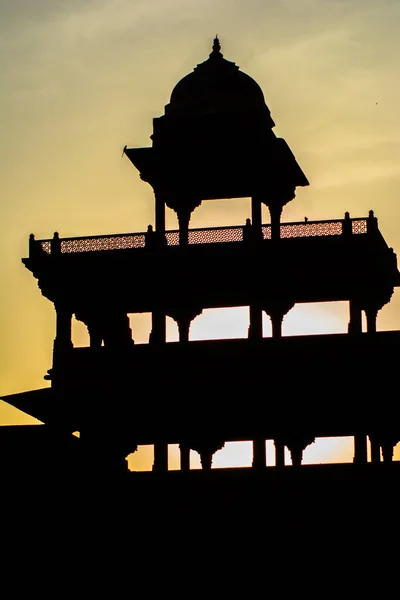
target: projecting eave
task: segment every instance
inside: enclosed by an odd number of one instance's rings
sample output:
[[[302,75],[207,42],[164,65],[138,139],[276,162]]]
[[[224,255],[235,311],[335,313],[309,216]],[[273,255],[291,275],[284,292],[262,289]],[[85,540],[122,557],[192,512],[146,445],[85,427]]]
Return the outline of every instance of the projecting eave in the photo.
[[[3,401],[38,420],[45,424],[56,424],[63,422],[63,415],[59,405],[56,401],[53,390],[49,387],[0,397]]]
[[[141,177],[145,181],[149,181],[150,174],[154,171],[154,166],[155,158],[154,149],[151,147],[146,147],[142,148],[125,148],[124,152],[129,159],[139,172]]]
[[[304,187],[309,185],[309,181],[302,170],[288,144],[283,138],[277,138],[276,141],[278,150],[277,155],[277,159],[284,167],[284,171],[287,177],[294,183],[296,187]]]

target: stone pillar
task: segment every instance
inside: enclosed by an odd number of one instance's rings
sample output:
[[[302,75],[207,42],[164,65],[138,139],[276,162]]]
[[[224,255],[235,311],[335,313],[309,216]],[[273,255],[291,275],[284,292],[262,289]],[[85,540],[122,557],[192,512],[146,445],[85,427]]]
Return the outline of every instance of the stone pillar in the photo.
[[[164,201],[160,195],[160,194],[155,193],[155,224],[156,232],[161,235],[165,235],[165,205]]]
[[[378,311],[378,309],[369,307],[371,308],[366,308],[365,311],[367,322],[367,333],[371,334],[376,333],[377,329],[376,328],[376,323]]]
[[[282,325],[284,317],[294,305],[294,302],[288,300],[284,298],[275,298],[268,302],[266,306],[264,304],[263,308],[270,318],[272,325],[272,337],[279,340],[282,336]]]
[[[262,310],[262,309],[253,305],[249,305],[249,318],[248,339],[262,339],[263,335]]]
[[[272,337],[275,339],[280,339],[282,336],[282,326],[284,315],[281,313],[276,312],[270,315],[271,322],[272,326]]]
[[[257,439],[253,441],[253,458],[252,467],[255,469],[262,469],[266,467],[266,444],[264,439]]]
[[[182,343],[188,343],[189,341],[189,336],[191,321],[191,319],[185,316],[186,317],[179,317],[177,320],[178,327],[179,333],[179,341]]]
[[[168,444],[164,442],[156,442],[154,445],[154,461],[152,471],[159,473],[163,473],[168,471]]]
[[[172,317],[176,322],[178,326],[179,334],[179,341],[182,343],[188,343],[189,339],[189,335],[191,323],[194,318],[202,313],[202,309],[196,309],[184,308],[180,310],[168,312],[168,315]]]
[[[179,242],[180,246],[188,246],[189,242],[189,234],[190,210],[181,209],[178,211],[179,233]]]
[[[342,222],[342,235],[346,236],[347,237],[352,235],[352,223],[349,212],[345,212],[345,216],[343,221]]]
[[[353,335],[354,334],[356,335],[362,333],[362,310],[360,304],[354,300],[350,300],[349,305],[350,318],[348,326],[348,333]]]
[[[269,205],[269,209],[271,218],[271,239],[276,240],[280,239],[280,221],[283,207],[278,204],[272,204],[274,205]]]
[[[261,201],[259,197],[256,196],[251,198],[251,216],[252,230],[253,240],[262,240],[262,228],[261,230],[262,224],[262,205]]]
[[[367,455],[367,436],[364,434],[355,434],[354,439],[354,457],[353,462],[356,464],[365,464],[368,462]]]
[[[186,444],[181,444],[179,445],[180,451],[180,470],[186,472],[190,470],[190,447]]]
[[[297,467],[301,466],[303,458],[303,453],[307,446],[315,442],[315,438],[310,435],[304,434],[299,434],[301,435],[290,433],[284,441],[290,452],[293,466]]]
[[[56,336],[54,342],[54,349],[58,351],[61,350],[67,350],[73,347],[71,336],[72,316],[72,311],[65,303],[59,302],[55,302],[56,316]]]
[[[295,466],[301,466],[303,458],[303,449],[300,444],[291,445],[289,449],[291,455],[292,465]]]
[[[278,440],[274,440],[275,450],[275,466],[280,468],[285,466],[285,446],[282,442]]]
[[[200,458],[203,472],[204,471],[210,471],[212,467],[213,453],[213,452],[203,450],[205,451],[200,452]]]
[[[102,326],[104,333],[104,344],[105,346],[119,349],[132,347],[134,343],[130,326],[129,318],[125,312],[110,309],[109,313],[103,317]]]
[[[166,342],[166,317],[165,313],[161,310],[157,310],[152,312],[152,329],[150,335],[149,343],[156,343],[161,344]]]
[[[207,441],[191,441],[189,444],[190,448],[196,451],[200,456],[202,470],[207,471],[211,470],[212,464],[213,456],[216,452],[224,447],[225,443],[220,441],[215,440]]]
[[[90,339],[90,348],[100,348],[103,340],[103,331],[102,333],[100,319],[91,317],[93,318],[88,318],[87,322],[87,326]]]

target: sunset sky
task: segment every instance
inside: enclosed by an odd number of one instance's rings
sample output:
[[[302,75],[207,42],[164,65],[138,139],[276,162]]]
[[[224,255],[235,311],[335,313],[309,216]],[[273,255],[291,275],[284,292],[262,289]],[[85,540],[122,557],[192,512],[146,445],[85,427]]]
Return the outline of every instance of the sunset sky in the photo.
[[[28,254],[28,236],[32,231],[37,238],[49,238],[57,229],[61,237],[145,230],[154,220],[152,191],[122,153],[123,147],[149,145],[153,118],[162,114],[176,82],[209,56],[214,35],[218,33],[225,58],[234,61],[260,84],[276,125],[275,133],[287,140],[310,183],[284,211],[283,221],[341,218],[347,210],[356,218],[374,208],[382,234],[395,251],[400,253],[400,110],[400,0],[140,0],[1,0],[0,5],[0,279],[0,395],[44,387],[43,376],[50,366],[55,322],[52,304],[42,297],[35,281],[19,260]],[[296,306],[284,321],[284,335],[346,331],[348,318],[346,305]],[[247,309],[205,312],[192,326],[191,339],[245,336],[247,328]],[[194,213],[190,227],[242,224],[249,215],[249,200],[221,201],[204,204]],[[378,329],[400,329],[400,291],[378,316]],[[148,317],[132,317],[133,336],[137,342],[146,341],[149,325]],[[0,402],[0,423],[29,422],[21,415]],[[76,345],[86,344],[81,325],[73,325]],[[347,443],[332,448],[335,457],[348,456],[349,450]],[[167,212],[167,227],[177,229],[175,213]],[[176,327],[170,323],[169,339],[175,339]]]

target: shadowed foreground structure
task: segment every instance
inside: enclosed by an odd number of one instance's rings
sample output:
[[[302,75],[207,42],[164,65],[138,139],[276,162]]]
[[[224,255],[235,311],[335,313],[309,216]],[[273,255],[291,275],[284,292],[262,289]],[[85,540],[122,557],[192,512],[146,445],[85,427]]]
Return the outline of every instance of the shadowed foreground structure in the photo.
[[[42,421],[45,425],[0,428],[3,481],[13,481],[9,497],[17,503],[31,487],[51,493],[52,508],[68,503],[70,515],[93,518],[93,503],[110,524],[133,511],[142,516],[139,524],[124,523],[126,536],[151,529],[184,536],[188,522],[201,534],[203,525],[213,523],[227,530],[257,531],[278,537],[295,531],[318,535],[347,525],[364,532],[366,518],[370,532],[381,530],[400,482],[399,464],[392,461],[394,447],[400,439],[396,371],[400,345],[400,332],[376,332],[376,317],[400,282],[396,256],[385,242],[373,212],[358,219],[346,214],[338,220],[291,223],[280,222],[284,206],[294,199],[296,187],[309,185],[286,141],[274,135],[274,123],[258,84],[223,57],[216,37],[210,57],[176,85],[163,115],[155,120],[151,148],[125,148],[126,155],[155,193],[155,228],[150,225],[147,232],[78,238],[37,240],[31,234],[28,257],[22,262],[37,280],[42,294],[54,303],[57,319],[52,366],[46,376],[52,387],[7,397],[6,401]],[[282,338],[282,320],[296,303],[347,301],[349,306],[348,334]],[[190,324],[206,308],[249,306],[248,339],[189,342]],[[205,200],[251,197],[251,217],[241,226],[190,230],[190,214]],[[318,437],[354,436],[354,464],[302,466],[303,450]],[[253,465],[247,469],[211,470],[213,456],[228,440],[253,442]],[[140,445],[154,445],[154,465],[151,473],[129,473],[126,458]],[[152,328],[148,344],[134,344],[128,314],[152,313]],[[71,339],[71,320],[73,315],[88,327],[90,348],[74,348]],[[180,445],[181,471],[168,472],[168,444]],[[178,322],[179,342],[166,344],[166,316]],[[165,231],[165,205],[177,212],[179,231]],[[274,440],[275,467],[266,467],[266,440]],[[200,453],[202,471],[190,471],[190,449]],[[272,319],[272,338],[263,338],[262,311]],[[270,223],[262,224],[262,203],[270,210]],[[50,513],[39,500],[36,509],[45,521]],[[290,450],[293,466],[285,466],[284,446]],[[362,311],[366,313],[367,331],[362,333]]]

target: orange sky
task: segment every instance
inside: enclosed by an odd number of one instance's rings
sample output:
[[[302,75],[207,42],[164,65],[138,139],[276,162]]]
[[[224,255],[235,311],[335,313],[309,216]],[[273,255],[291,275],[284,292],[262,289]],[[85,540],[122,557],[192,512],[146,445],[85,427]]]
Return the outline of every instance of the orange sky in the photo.
[[[398,162],[400,147],[400,42],[398,34],[400,3],[396,0],[246,0],[35,0],[18,0],[0,4],[1,81],[0,100],[1,137],[0,142],[0,273],[2,284],[0,299],[0,391],[3,395],[44,386],[43,376],[51,364],[54,317],[51,304],[40,295],[36,282],[19,261],[27,252],[28,234],[49,238],[56,229],[64,236],[144,230],[153,220],[153,194],[126,158],[120,158],[123,146],[149,145],[153,117],[161,115],[176,82],[209,55],[212,39],[218,31],[225,57],[234,61],[260,84],[276,125],[275,132],[287,140],[310,183],[284,211],[283,220],[341,218],[347,209],[354,216],[362,216],[374,208],[382,233],[395,251],[400,249],[400,206],[397,200],[400,181]],[[285,320],[284,334],[346,330],[347,316],[344,305],[321,307],[296,307]],[[240,311],[203,314],[193,325],[192,338],[242,335],[246,328],[246,314]],[[240,223],[250,214],[247,201],[220,201],[205,204],[194,214],[191,227]],[[379,329],[400,329],[400,294],[396,292],[390,305],[381,310],[377,324]],[[134,318],[134,338],[143,342],[147,334],[147,320]],[[7,424],[17,417],[5,405],[0,405],[0,421]],[[168,213],[167,226],[176,228],[175,214]],[[76,327],[75,342],[83,342],[82,329]]]

